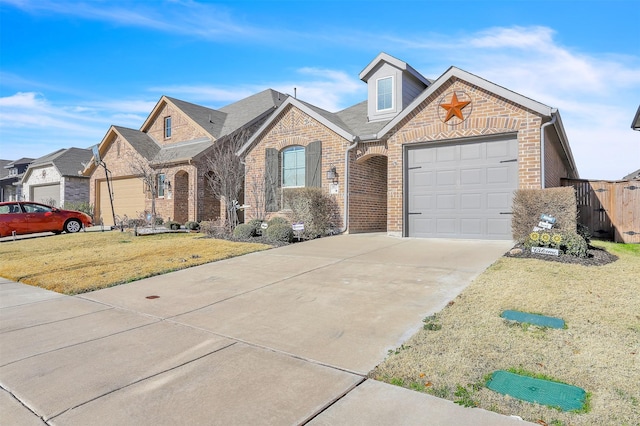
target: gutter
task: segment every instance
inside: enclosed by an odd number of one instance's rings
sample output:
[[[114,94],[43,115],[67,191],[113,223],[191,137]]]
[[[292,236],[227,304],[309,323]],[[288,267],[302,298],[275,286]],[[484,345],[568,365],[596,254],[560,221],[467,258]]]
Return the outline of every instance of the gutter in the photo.
[[[548,122],[543,124],[540,129],[541,135],[540,165],[541,187],[543,190],[545,187],[545,166],[544,162],[545,154],[545,148],[546,140],[544,131],[547,126],[553,125],[556,121],[557,117],[556,112],[557,114],[557,109],[551,109],[551,115],[552,119]]]

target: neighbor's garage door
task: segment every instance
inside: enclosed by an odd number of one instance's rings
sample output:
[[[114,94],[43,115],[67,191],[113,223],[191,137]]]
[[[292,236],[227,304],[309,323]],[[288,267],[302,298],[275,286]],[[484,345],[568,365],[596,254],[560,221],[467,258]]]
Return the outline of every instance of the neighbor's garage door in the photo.
[[[407,150],[407,188],[406,235],[413,237],[459,238],[466,239],[511,239],[511,213],[513,194],[518,185],[517,140],[509,139],[464,143],[457,143],[412,147]]]
[[[145,210],[145,194],[142,180],[138,178],[130,178],[126,179],[117,179],[110,182],[114,198],[113,201],[116,216],[122,217],[125,215],[131,219],[137,218]],[[99,211],[105,225],[113,225],[114,223],[112,215],[108,189],[106,181],[101,181],[99,187]]]
[[[53,205],[55,207],[60,207],[60,184],[55,184],[51,185],[36,186],[31,188],[31,201]]]

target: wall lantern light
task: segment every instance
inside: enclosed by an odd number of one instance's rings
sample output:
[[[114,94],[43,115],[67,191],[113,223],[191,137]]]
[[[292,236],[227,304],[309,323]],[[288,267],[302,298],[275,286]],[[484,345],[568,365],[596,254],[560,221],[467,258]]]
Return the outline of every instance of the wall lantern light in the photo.
[[[333,165],[331,165],[329,169],[326,173],[326,177],[328,181],[329,180],[335,183],[337,183],[337,179],[338,177],[336,169],[337,168]]]

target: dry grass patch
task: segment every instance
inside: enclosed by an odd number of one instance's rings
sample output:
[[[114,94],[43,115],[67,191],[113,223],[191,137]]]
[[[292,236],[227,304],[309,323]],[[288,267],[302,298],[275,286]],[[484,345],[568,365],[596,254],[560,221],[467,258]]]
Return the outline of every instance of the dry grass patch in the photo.
[[[13,280],[66,294],[76,294],[95,290],[133,281],[152,276],[266,249],[267,244],[241,243],[205,238],[197,234],[173,233],[134,237],[131,233],[113,232],[89,233],[67,234],[51,237],[0,243],[0,276]]]
[[[584,266],[531,259],[501,258],[478,278],[445,309],[433,317],[426,319],[424,329],[415,335],[371,373],[371,377],[470,405],[474,405],[504,414],[520,416],[526,420],[551,425],[639,425],[640,418],[640,246],[597,243],[619,256],[619,261],[603,266]],[[525,402],[495,393],[484,386],[488,375],[499,369],[516,369],[581,387],[590,394],[587,413],[561,412],[555,409]],[[565,330],[543,328],[506,321],[499,316],[506,308],[563,318],[568,326]]]

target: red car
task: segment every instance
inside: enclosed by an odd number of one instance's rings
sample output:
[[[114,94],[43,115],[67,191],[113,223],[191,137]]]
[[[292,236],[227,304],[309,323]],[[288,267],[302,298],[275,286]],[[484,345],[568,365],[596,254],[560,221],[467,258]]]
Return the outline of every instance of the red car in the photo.
[[[92,225],[92,220],[90,216],[84,213],[77,211],[64,210],[49,206],[44,204],[26,201],[20,202],[4,202],[0,203],[0,237],[11,236],[15,231],[15,234],[24,234],[44,232],[53,232],[58,234],[62,232],[73,233],[80,231],[84,227],[88,227]]]

